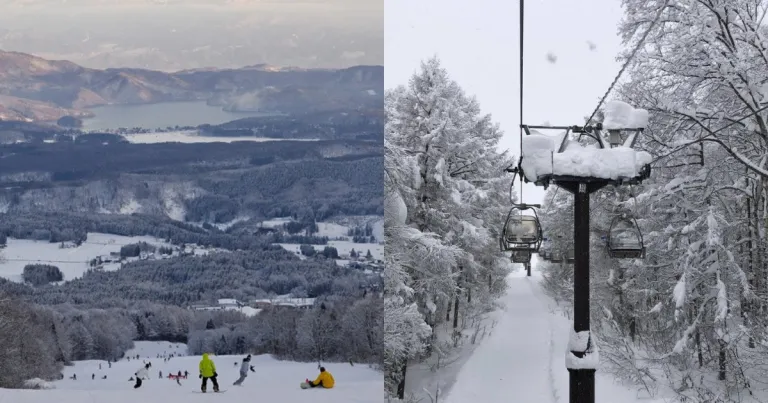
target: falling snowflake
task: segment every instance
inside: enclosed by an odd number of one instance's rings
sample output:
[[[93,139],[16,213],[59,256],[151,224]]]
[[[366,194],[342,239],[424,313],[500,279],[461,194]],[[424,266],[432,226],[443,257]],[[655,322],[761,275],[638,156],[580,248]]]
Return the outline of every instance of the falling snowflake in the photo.
[[[557,62],[557,56],[551,52],[550,52],[546,54],[547,60],[547,61],[553,64]]]

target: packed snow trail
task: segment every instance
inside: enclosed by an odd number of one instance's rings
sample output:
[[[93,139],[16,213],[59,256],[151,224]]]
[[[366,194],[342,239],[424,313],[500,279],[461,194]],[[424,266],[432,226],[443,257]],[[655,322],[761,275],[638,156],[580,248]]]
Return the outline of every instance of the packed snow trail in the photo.
[[[569,403],[569,377],[565,364],[565,355],[572,321],[555,312],[556,303],[544,294],[539,283],[542,274],[537,270],[534,257],[532,276],[527,278],[525,270],[519,269],[511,274],[507,279],[508,286],[507,293],[502,299],[505,309],[491,335],[481,342],[461,369],[453,386],[447,396],[445,403],[466,403],[470,402],[495,403]],[[629,388],[615,383],[612,376],[598,369],[596,376],[596,403],[664,402],[663,398],[639,398],[637,393]]]
[[[478,346],[459,373],[457,380],[445,402],[450,403],[483,402],[555,403],[553,396],[553,386],[549,376],[551,345],[551,332],[550,313],[534,294],[530,278],[526,277],[525,271],[519,270],[507,278],[508,290],[502,301],[506,308],[492,334]]]

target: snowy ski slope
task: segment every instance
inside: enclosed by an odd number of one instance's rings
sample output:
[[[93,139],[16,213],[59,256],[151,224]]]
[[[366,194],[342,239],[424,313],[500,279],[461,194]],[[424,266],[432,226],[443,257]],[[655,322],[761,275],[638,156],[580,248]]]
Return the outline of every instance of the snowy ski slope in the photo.
[[[483,341],[460,370],[455,383],[448,393],[445,403],[481,402],[486,403],[568,403],[569,377],[565,364],[565,354],[572,322],[561,315],[554,313],[555,303],[544,294],[539,284],[541,275],[533,261],[532,277],[527,277],[524,270],[519,269],[508,277],[508,291],[502,302],[506,308],[491,336]],[[664,399],[639,398],[636,392],[614,382],[612,376],[598,370],[596,377],[596,403],[662,403]]]
[[[210,382],[206,394],[199,393],[200,381],[197,376],[200,356],[184,356],[171,358],[167,363],[156,354],[186,353],[186,345],[163,342],[136,342],[136,348],[126,354],[141,354],[141,360],[121,360],[108,368],[107,361],[82,361],[64,369],[65,379],[53,383],[57,389],[47,390],[18,390],[0,389],[0,403],[137,403],[252,402],[303,403],[309,401],[316,403],[383,403],[383,375],[362,364],[351,366],[347,363],[330,363],[324,364],[336,379],[336,387],[327,390],[313,389],[301,390],[298,384],[306,378],[317,376],[317,363],[300,363],[276,360],[264,355],[251,357],[255,372],[251,372],[241,387],[231,385],[239,376],[239,364],[244,356],[212,356],[217,368],[221,390],[228,390],[222,395],[213,394]],[[151,361],[150,376],[138,390],[133,388],[134,382],[129,380],[142,364],[143,360]],[[182,386],[167,378],[167,373],[190,371],[189,379],[181,380]],[[77,380],[69,379],[73,373],[77,375]],[[164,379],[159,379],[159,371],[163,372]],[[96,379],[90,379],[93,373]],[[106,374],[107,380],[101,379]]]

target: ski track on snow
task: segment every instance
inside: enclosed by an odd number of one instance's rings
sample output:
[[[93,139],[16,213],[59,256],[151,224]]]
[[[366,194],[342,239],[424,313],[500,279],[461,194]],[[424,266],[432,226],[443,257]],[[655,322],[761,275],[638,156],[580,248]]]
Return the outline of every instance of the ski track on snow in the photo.
[[[548,374],[548,379],[550,383],[551,399],[551,403],[559,403],[560,398],[556,384],[555,368],[554,364],[555,354],[555,335],[554,316],[551,312],[552,308],[548,301],[542,298],[543,296],[543,291],[539,284],[534,283],[531,281],[532,277],[526,277],[527,282],[533,294],[541,305],[544,306],[549,313],[547,316],[548,320],[549,339]]]
[[[539,281],[542,275],[534,266],[531,278],[522,269],[512,273],[507,279],[507,293],[502,299],[502,303],[507,307],[490,336],[481,342],[461,369],[451,390],[443,403],[566,403],[569,398],[569,377],[565,364],[568,336],[573,322],[559,314],[557,303],[547,296]],[[619,383],[608,373],[601,374],[598,369],[596,376],[596,401],[604,403],[629,403],[633,402],[660,403],[667,401],[664,397],[639,398],[635,387]]]
[[[459,372],[456,383],[447,397],[446,403],[482,402],[487,403],[512,401],[523,403],[537,403],[550,401],[556,403],[551,371],[553,350],[552,341],[552,321],[550,313],[537,296],[532,284],[524,278],[525,271],[516,271],[507,278],[507,294],[503,300],[507,309],[491,336],[475,349],[473,354]]]

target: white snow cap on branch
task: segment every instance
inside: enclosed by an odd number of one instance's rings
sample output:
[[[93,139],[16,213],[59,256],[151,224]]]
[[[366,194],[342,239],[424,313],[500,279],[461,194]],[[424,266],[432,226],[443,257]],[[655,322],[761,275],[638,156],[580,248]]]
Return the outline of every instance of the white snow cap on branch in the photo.
[[[597,369],[599,366],[599,351],[595,342],[591,335],[590,331],[584,331],[576,332],[572,327],[568,345],[568,350],[566,353],[566,368],[571,369]],[[585,352],[584,356],[580,358],[573,354],[573,351],[578,352]]]

